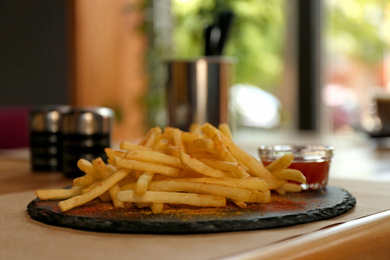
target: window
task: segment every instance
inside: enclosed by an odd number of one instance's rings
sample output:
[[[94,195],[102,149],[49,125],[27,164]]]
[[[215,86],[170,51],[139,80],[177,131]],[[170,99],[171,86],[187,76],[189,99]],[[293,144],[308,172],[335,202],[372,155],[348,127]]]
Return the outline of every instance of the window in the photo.
[[[390,57],[389,52],[390,32],[390,2],[383,0],[332,0],[318,1],[314,0],[236,1],[180,0],[166,0],[170,7],[165,13],[169,23],[165,23],[165,38],[169,38],[169,43],[162,53],[179,58],[191,58],[204,55],[203,29],[213,22],[219,13],[225,10],[232,10],[235,14],[235,19],[224,55],[237,57],[237,62],[234,84],[247,84],[276,97],[281,103],[279,127],[295,125],[296,128],[306,130],[319,130],[318,121],[332,132],[366,130],[372,128],[376,121],[372,118],[372,92],[385,91],[390,80]]]
[[[326,0],[325,47],[326,54],[325,65],[325,85],[323,91],[323,99],[331,114],[333,130],[337,132],[344,131],[354,131],[358,130],[371,131],[377,127],[377,122],[373,116],[373,96],[379,93],[387,92],[388,84],[390,80],[390,58],[389,54],[390,40],[390,2],[381,0],[368,1],[364,0],[345,0],[341,1]]]

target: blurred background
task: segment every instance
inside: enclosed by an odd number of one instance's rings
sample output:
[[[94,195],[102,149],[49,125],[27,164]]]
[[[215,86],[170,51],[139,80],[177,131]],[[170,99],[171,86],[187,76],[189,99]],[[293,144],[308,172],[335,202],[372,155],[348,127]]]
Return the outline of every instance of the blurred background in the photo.
[[[35,106],[50,104],[68,104],[76,106],[104,106],[112,108],[117,115],[113,136],[114,140],[128,140],[140,138],[150,126],[166,124],[165,101],[165,85],[166,76],[163,61],[168,58],[186,59],[204,55],[204,28],[213,23],[221,12],[230,11],[235,14],[223,56],[234,57],[237,61],[230,94],[231,117],[235,130],[248,129],[259,131],[306,131],[318,133],[373,133],[381,127],[373,103],[379,95],[386,100],[390,75],[390,2],[385,0],[295,0],[291,1],[227,0],[94,0],[19,0],[5,1],[0,2],[0,148],[8,148],[11,139],[17,137],[20,142],[13,141],[14,146],[28,145],[22,134],[27,132],[26,119],[28,110]]]

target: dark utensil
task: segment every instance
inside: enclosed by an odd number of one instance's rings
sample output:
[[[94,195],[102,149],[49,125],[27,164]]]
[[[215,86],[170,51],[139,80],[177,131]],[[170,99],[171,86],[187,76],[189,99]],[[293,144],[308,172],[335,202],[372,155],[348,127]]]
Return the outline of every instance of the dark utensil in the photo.
[[[211,25],[206,27],[204,32],[205,40],[205,56],[217,56],[222,55],[225,46],[229,35],[233,20],[234,14],[230,11],[226,11],[219,14],[218,19]]]

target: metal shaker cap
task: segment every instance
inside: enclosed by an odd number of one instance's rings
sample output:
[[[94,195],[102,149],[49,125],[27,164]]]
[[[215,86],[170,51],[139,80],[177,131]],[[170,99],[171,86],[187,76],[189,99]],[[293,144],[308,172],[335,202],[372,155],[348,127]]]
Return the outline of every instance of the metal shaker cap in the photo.
[[[28,119],[30,131],[37,132],[44,132],[57,133],[59,130],[59,126],[61,115],[70,108],[67,106],[60,106],[49,105],[45,106],[36,107],[29,112],[29,119]]]
[[[113,110],[108,108],[102,107],[76,107],[69,110],[62,115],[61,120],[60,127],[62,134],[82,134],[86,135],[97,134],[110,134],[113,122],[114,114]]]

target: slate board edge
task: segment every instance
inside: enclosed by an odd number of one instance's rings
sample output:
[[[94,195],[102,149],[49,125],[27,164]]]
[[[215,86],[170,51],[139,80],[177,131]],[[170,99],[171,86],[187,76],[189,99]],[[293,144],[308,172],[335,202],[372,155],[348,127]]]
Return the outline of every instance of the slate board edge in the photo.
[[[332,207],[320,209],[310,210],[305,215],[297,214],[293,214],[275,217],[256,219],[216,221],[211,221],[193,222],[189,223],[185,222],[165,223],[162,225],[158,223],[152,223],[145,221],[120,221],[97,218],[91,219],[87,217],[73,216],[72,220],[63,216],[58,213],[43,209],[36,211],[31,210],[34,206],[37,200],[31,201],[28,205],[27,210],[30,217],[38,221],[51,225],[81,230],[98,232],[115,233],[152,234],[190,234],[213,233],[254,230],[269,229],[291,226],[302,224],[333,218],[343,214],[351,210],[356,204],[356,200],[347,190],[339,188],[345,193],[342,202]],[[78,227],[71,223],[78,222]]]

